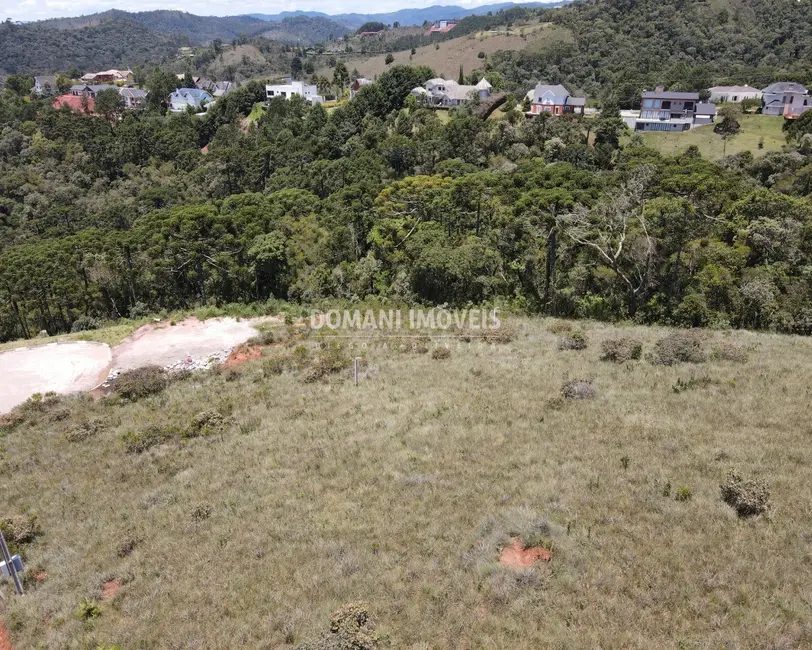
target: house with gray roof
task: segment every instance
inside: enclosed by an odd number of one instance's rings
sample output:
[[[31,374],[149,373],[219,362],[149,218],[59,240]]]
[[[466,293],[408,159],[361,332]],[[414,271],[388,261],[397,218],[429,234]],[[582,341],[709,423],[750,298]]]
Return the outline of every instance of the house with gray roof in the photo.
[[[799,83],[793,82],[777,82],[763,89],[762,104],[762,114],[769,115],[782,115],[788,119],[795,119],[811,108],[809,93],[806,87]]]
[[[117,93],[119,91],[119,87],[115,85],[103,84],[76,84],[71,87],[70,94],[77,96],[83,96],[93,100],[98,93],[104,90],[114,89]]]
[[[573,97],[562,84],[551,85],[545,84],[539,84],[526,94],[531,103],[530,111],[526,115],[534,115],[545,113],[556,115],[575,114],[583,115],[586,101],[586,97]]]
[[[47,75],[45,76],[34,76],[34,85],[31,92],[39,97],[55,95],[57,92],[55,75]]]
[[[692,92],[667,91],[661,86],[652,91],[643,91],[641,98],[641,108],[640,115],[635,119],[634,130],[639,131],[687,131],[694,127],[712,123],[717,112],[714,104],[699,102],[699,93]]]
[[[180,113],[187,111],[190,106],[197,112],[203,109],[213,101],[213,96],[207,91],[195,88],[179,88],[169,95],[169,108],[170,112]]]
[[[138,109],[143,109],[146,105],[147,91],[130,87],[125,87],[120,89],[120,95],[124,102],[124,107],[131,110]]]
[[[708,89],[710,95],[709,102],[714,104],[725,103],[739,103],[745,100],[753,99],[762,100],[762,90],[746,85],[718,86],[712,87]]]
[[[442,78],[433,78],[425,83],[425,88],[417,87],[409,93],[429,104],[446,107],[456,107],[467,103],[475,99],[485,99],[490,96],[492,85],[483,78],[477,85],[460,84],[453,80],[446,80]]]

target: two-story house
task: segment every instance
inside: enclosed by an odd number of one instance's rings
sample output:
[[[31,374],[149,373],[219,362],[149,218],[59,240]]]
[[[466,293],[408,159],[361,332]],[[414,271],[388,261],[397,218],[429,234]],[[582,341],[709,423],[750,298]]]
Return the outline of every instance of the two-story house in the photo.
[[[368,85],[375,83],[371,80],[366,78],[360,77],[354,80],[350,86],[350,98],[353,99],[363,86]]]
[[[416,87],[409,93],[422,101],[429,104],[447,107],[456,107],[467,103],[475,99],[486,99],[491,95],[492,86],[484,77],[476,85],[460,84],[453,80],[446,80],[442,78],[434,78],[427,81],[424,87]]]
[[[806,87],[799,83],[793,82],[777,82],[763,89],[762,104],[762,114],[769,115],[782,115],[788,119],[795,119],[811,108],[809,93]]]
[[[549,113],[555,115],[574,114],[583,115],[586,101],[586,97],[573,97],[564,86],[559,84],[555,85],[539,84],[526,94],[531,103],[531,108],[526,115],[536,115],[542,113]]]
[[[652,91],[643,91],[641,98],[641,108],[640,115],[636,118],[634,127],[636,131],[686,131],[696,126],[712,123],[716,114],[716,107],[712,104],[699,102],[699,94],[695,92],[685,92],[667,91],[661,86]]]
[[[213,96],[207,91],[194,88],[179,88],[169,95],[169,109],[171,112],[178,113],[186,111],[191,107],[197,112],[206,108],[213,100]]]
[[[130,87],[125,87],[120,89],[120,95],[122,98],[124,103],[124,107],[131,110],[142,109],[146,106],[147,91]]]
[[[317,86],[312,84],[306,84],[301,81],[292,80],[288,83],[273,85],[266,85],[266,98],[270,100],[277,97],[282,97],[289,99],[295,95],[299,96],[311,103],[323,103],[324,99],[318,92]]]
[[[115,85],[103,84],[76,84],[71,87],[70,94],[74,96],[83,96],[89,98],[95,98],[98,93],[104,90],[112,89],[118,92],[119,91],[119,87]]]
[[[39,97],[50,96],[57,93],[56,81],[55,76],[34,76],[34,85],[32,89],[32,93]]]

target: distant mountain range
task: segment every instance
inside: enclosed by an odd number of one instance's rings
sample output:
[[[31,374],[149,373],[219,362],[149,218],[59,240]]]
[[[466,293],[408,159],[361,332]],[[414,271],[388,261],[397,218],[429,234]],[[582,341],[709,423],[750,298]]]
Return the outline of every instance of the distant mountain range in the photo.
[[[375,21],[390,25],[397,22],[402,26],[421,25],[426,21],[432,22],[447,19],[458,19],[470,15],[485,15],[489,12],[495,13],[503,9],[508,9],[518,6],[531,8],[542,7],[552,7],[566,5],[572,0],[554,0],[550,2],[538,2],[520,3],[506,2],[471,8],[466,8],[454,5],[450,6],[436,5],[423,8],[404,9],[389,13],[367,14],[350,13],[333,15],[315,11],[288,11],[275,14],[249,14],[250,17],[272,22],[281,21],[285,19],[304,16],[325,18],[345,25],[354,29],[368,21]]]

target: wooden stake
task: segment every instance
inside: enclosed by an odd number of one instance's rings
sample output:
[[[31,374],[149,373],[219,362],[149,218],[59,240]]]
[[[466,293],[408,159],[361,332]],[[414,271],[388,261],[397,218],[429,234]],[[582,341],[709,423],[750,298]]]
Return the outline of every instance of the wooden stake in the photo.
[[[0,551],[2,551],[3,558],[15,585],[18,595],[23,596],[23,588],[12,559],[3,534],[1,529],[0,531]]]
[[[360,358],[355,356],[354,361],[354,383],[356,387],[358,384],[359,366],[359,362]]]

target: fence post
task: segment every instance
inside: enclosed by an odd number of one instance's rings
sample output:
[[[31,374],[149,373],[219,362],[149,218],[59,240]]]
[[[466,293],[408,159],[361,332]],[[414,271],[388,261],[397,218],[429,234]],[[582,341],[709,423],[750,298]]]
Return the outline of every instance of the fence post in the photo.
[[[23,588],[12,559],[3,534],[2,530],[0,530],[0,551],[2,551],[3,558],[14,582],[17,593],[21,596],[23,595]]]

